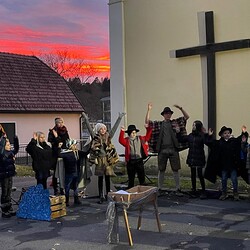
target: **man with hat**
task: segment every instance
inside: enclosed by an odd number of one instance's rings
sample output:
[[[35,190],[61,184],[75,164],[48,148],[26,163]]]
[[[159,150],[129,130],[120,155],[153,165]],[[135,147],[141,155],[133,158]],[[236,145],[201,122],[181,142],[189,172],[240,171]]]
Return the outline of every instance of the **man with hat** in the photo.
[[[188,145],[183,143],[179,143],[176,137],[176,133],[180,133],[180,136],[187,135],[186,128],[186,121],[190,118],[186,111],[179,105],[173,105],[177,108],[182,112],[183,116],[176,119],[171,119],[173,112],[169,107],[165,107],[161,113],[164,118],[164,121],[150,121],[150,114],[152,107],[152,103],[148,103],[148,108],[145,119],[145,123],[149,125],[153,130],[151,139],[149,142],[150,149],[158,153],[158,183],[159,193],[163,194],[162,187],[163,189],[164,177],[166,168],[168,160],[170,161],[171,169],[172,169],[176,187],[176,195],[182,195],[180,191],[179,171],[181,168],[179,153],[180,150],[186,149]]]
[[[140,185],[143,185],[145,181],[145,176],[143,159],[147,157],[148,155],[148,142],[151,136],[152,130],[148,125],[145,125],[147,131],[145,136],[137,136],[138,130],[135,125],[129,125],[127,130],[125,131],[124,127],[122,126],[120,131],[119,140],[120,144],[124,146],[125,148],[125,160],[127,164],[127,170],[129,182],[128,184],[128,188],[130,188],[134,186],[135,173],[137,176],[139,180]],[[128,133],[128,137],[124,138],[124,133]]]

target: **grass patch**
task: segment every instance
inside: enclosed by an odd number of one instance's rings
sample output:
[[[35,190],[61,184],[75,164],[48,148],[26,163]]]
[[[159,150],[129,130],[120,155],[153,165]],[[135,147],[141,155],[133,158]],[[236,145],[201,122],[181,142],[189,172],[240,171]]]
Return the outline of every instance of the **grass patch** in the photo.
[[[35,174],[31,166],[28,166],[16,165],[16,168],[17,176],[30,176],[34,177],[35,175]]]

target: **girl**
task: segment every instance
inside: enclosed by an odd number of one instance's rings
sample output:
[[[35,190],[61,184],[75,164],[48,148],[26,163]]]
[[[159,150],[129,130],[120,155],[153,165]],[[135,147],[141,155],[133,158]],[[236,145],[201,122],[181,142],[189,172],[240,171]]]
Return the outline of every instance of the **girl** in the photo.
[[[107,199],[107,193],[110,192],[110,176],[114,175],[113,171],[113,166],[118,160],[118,156],[114,147],[111,140],[115,133],[123,116],[126,114],[124,113],[120,113],[112,129],[108,132],[105,124],[101,123],[96,123],[94,130],[92,130],[87,116],[84,112],[83,117],[85,118],[86,124],[90,134],[91,135],[89,139],[86,143],[85,146],[91,142],[90,158],[92,158],[95,165],[95,173],[98,177],[98,185],[99,197],[100,199],[98,203],[102,204],[105,199]],[[106,194],[104,199],[103,180],[105,177],[106,190]]]
[[[50,175],[50,170],[52,166],[53,162],[53,159],[52,148],[46,143],[45,138],[45,134],[42,132],[34,132],[33,137],[29,143],[26,148],[26,151],[31,155],[32,161],[32,165],[33,169],[35,172],[35,177],[37,181],[37,184],[42,184],[45,190],[46,188],[47,190],[47,179]]]
[[[4,218],[8,218],[12,216],[16,215],[16,212],[13,210],[11,202],[11,193],[13,181],[13,176],[16,174],[15,169],[15,156],[18,152],[19,148],[18,136],[14,138],[14,150],[11,150],[11,146],[10,142],[6,137],[2,137],[0,141],[0,180],[2,193],[1,196],[1,201],[2,217]]]
[[[196,171],[198,174],[202,190],[200,197],[201,199],[205,199],[206,197],[205,186],[205,181],[203,175],[203,169],[205,166],[205,156],[204,145],[207,145],[211,140],[212,142],[212,136],[213,132],[210,128],[206,134],[205,130],[201,121],[197,120],[193,122],[192,131],[189,135],[185,136],[181,136],[183,137],[179,139],[188,142],[188,153],[186,162],[190,168],[191,172],[192,192],[194,194],[196,194]]]

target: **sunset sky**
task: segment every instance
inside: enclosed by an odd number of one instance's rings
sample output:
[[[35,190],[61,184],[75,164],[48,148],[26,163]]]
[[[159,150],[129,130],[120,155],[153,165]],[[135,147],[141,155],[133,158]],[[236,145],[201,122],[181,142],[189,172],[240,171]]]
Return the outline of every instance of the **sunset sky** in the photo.
[[[0,0],[0,51],[5,52],[29,55],[37,55],[45,53],[50,53],[57,50],[68,50],[73,54],[93,65],[97,66],[99,72],[97,76],[102,77],[109,76],[109,53],[108,0]]]

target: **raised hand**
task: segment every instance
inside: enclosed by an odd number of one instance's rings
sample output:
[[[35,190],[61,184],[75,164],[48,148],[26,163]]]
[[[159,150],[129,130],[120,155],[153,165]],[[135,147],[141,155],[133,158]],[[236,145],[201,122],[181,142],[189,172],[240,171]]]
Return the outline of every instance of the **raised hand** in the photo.
[[[124,112],[119,112],[119,118],[121,118],[125,116],[127,114]]]

